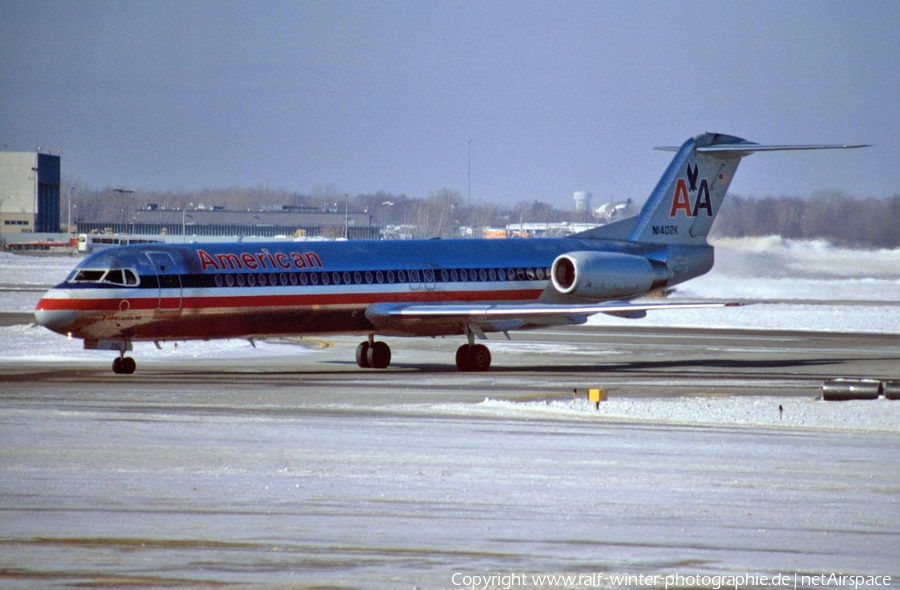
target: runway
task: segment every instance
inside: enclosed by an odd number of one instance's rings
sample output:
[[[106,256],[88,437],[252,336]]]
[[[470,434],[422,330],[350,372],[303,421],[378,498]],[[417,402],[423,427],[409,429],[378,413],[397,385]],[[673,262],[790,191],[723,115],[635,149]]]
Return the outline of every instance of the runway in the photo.
[[[582,327],[512,335],[513,341],[490,340],[495,365],[485,374],[460,374],[452,365],[458,339],[390,339],[395,359],[387,371],[360,370],[352,359],[358,338],[311,339],[245,349],[229,358],[195,358],[190,343],[180,345],[184,356],[154,359],[152,346],[137,352],[138,371],[130,376],[112,374],[109,353],[76,362],[0,360],[0,584],[4,587],[265,587],[460,588],[465,575],[638,574],[661,576],[830,573],[900,575],[900,435],[895,420],[900,402],[815,402],[824,378],[842,376],[900,379],[900,344],[894,336],[781,332]],[[597,414],[583,398],[588,386],[608,389],[611,408],[631,404],[657,412],[646,419]],[[715,414],[725,407],[760,413],[750,425],[677,418],[683,408]],[[829,412],[831,423],[797,421],[802,412]],[[618,586],[610,577],[593,577],[594,587]],[[888,416],[869,428],[860,415]]]

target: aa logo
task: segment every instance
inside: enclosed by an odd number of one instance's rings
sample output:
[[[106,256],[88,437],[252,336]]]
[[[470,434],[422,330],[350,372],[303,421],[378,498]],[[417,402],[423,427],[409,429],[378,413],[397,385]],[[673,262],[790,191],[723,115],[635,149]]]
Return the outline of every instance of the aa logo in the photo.
[[[676,213],[681,209],[687,217],[696,217],[701,210],[706,212],[707,216],[712,216],[712,209],[707,178],[699,179],[699,187],[698,182],[699,172],[697,164],[692,166],[688,164],[686,172],[687,179],[681,178],[677,180],[674,196],[670,213],[670,217],[676,217]],[[692,204],[690,196],[691,193],[696,193]]]

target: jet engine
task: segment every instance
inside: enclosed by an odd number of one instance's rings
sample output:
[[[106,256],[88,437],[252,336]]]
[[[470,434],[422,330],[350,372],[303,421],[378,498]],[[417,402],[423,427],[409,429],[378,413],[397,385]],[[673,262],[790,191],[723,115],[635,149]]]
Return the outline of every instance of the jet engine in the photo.
[[[667,279],[672,276],[664,264],[649,260],[641,256],[613,252],[575,251],[558,256],[552,265],[551,278],[554,288],[561,294],[584,299],[601,300],[625,298],[643,294],[651,290],[665,286]]]

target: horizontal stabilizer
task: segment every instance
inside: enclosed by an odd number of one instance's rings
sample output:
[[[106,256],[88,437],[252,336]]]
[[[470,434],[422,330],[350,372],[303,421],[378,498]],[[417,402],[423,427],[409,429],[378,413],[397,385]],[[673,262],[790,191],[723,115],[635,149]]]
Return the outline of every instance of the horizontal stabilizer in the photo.
[[[750,142],[745,143],[712,145],[695,148],[697,153],[701,153],[747,155],[754,152],[777,151],[813,150],[836,149],[851,149],[867,147],[871,147],[872,144],[825,144],[795,145],[763,145]],[[655,150],[677,152],[681,147],[669,146],[659,146],[654,148]]]

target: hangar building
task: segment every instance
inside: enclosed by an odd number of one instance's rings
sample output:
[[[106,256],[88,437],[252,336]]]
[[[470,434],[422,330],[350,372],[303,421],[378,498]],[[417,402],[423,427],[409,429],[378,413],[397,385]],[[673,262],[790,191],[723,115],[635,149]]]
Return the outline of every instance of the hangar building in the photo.
[[[56,233],[60,231],[60,182],[61,160],[60,156],[33,152],[13,152],[1,151],[0,156],[0,232],[43,232]]]

